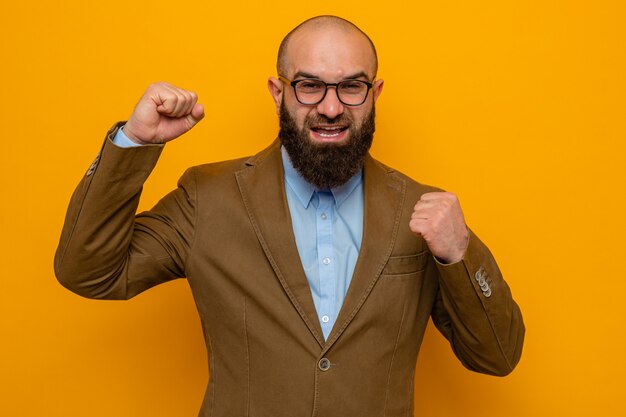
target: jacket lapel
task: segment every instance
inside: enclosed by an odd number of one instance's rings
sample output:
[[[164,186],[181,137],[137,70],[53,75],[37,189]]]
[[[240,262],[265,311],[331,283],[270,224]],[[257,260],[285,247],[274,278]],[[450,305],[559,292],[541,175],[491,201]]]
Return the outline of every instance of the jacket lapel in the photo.
[[[247,167],[237,172],[236,176],[242,198],[256,234],[275,273],[286,293],[300,316],[321,347],[326,351],[333,345],[359,311],[379,277],[392,251],[397,235],[401,213],[405,197],[406,183],[399,176],[389,175],[394,172],[367,155],[364,165],[364,224],[362,244],[349,289],[337,319],[328,340],[324,340],[307,279],[302,266],[296,244],[284,188],[284,179],[279,140],[246,162]]]
[[[406,182],[397,175],[388,175],[394,171],[375,161],[368,153],[364,166],[364,221],[363,238],[359,254],[351,282],[339,315],[323,351],[328,350],[340,336],[355,316],[377,281],[388,259],[392,252],[398,231],[400,218],[405,197]]]
[[[296,244],[284,188],[284,177],[279,143],[277,139],[270,147],[247,161],[247,167],[237,172],[236,176],[239,188],[250,219],[260,243],[280,282],[295,308],[319,344],[323,347],[325,343],[307,279],[302,266]]]

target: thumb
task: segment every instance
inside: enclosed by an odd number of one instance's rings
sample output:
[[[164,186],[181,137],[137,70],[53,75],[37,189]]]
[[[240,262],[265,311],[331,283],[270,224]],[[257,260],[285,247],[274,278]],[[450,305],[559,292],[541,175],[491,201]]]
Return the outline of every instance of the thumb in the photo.
[[[196,125],[197,123],[203,119],[205,115],[204,112],[204,108],[202,104],[198,103],[196,103],[193,108],[191,112],[186,116],[186,120],[188,125],[190,129]]]

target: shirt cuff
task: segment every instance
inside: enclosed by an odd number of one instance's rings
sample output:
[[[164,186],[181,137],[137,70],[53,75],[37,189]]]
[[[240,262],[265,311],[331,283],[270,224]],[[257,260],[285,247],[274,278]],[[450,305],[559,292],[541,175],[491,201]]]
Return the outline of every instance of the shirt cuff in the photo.
[[[114,138],[113,139],[113,144],[114,144],[119,147],[125,148],[141,146],[144,146],[133,141],[126,136],[123,131],[123,125],[122,127],[118,129]]]

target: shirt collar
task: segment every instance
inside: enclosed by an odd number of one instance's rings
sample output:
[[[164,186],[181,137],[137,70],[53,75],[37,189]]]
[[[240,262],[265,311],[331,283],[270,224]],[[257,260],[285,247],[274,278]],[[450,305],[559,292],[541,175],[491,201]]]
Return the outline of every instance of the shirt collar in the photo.
[[[311,201],[314,192],[318,191],[315,186],[306,181],[293,166],[290,158],[285,148],[281,145],[281,152],[284,170],[285,179],[289,187],[293,190],[303,207],[307,208]],[[330,189],[335,201],[335,206],[338,208],[362,182],[362,169],[361,169],[344,184]]]

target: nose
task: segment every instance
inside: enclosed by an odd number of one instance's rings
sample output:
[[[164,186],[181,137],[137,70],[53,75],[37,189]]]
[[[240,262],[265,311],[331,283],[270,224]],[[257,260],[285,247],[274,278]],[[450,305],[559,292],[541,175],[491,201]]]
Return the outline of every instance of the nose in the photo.
[[[340,115],[344,112],[344,105],[339,101],[336,87],[332,86],[334,87],[329,87],[324,98],[317,106],[317,113],[324,115],[330,119],[334,119],[336,117]],[[332,89],[333,91],[329,91]]]

